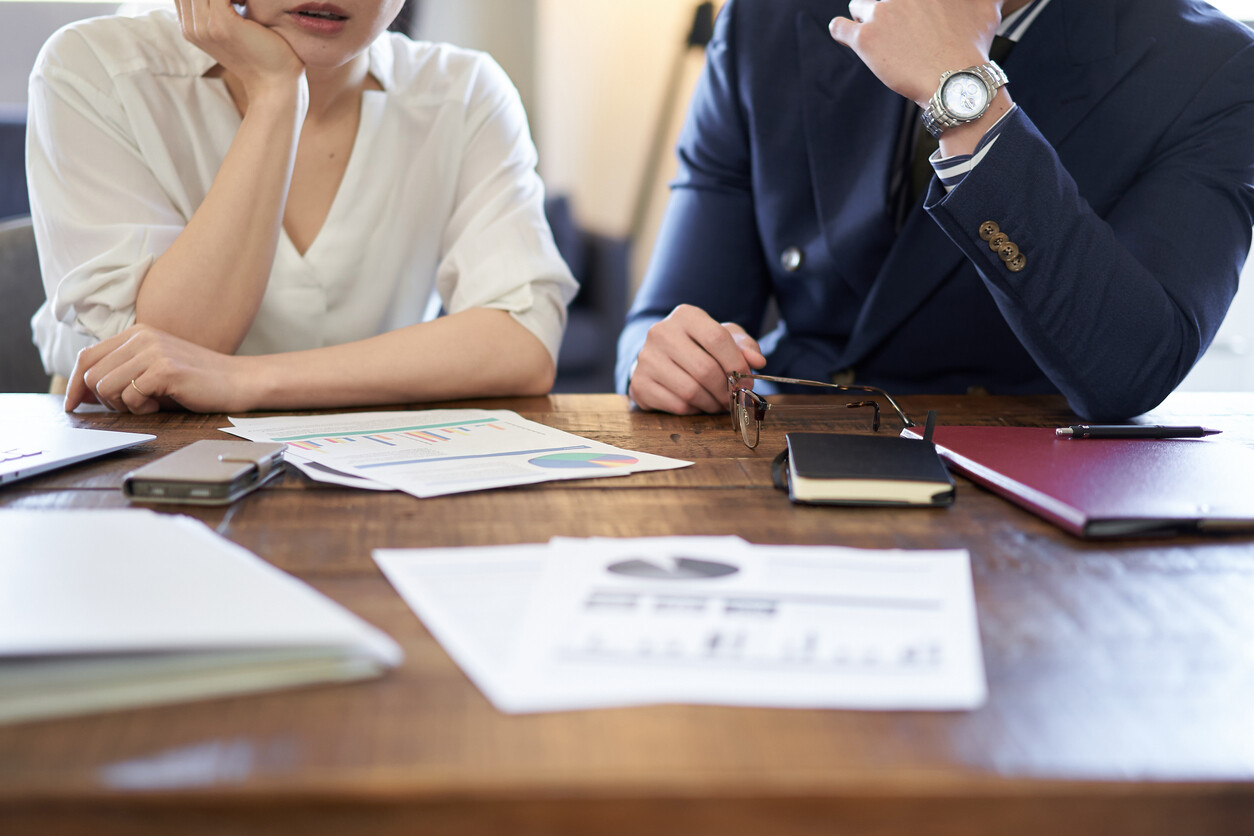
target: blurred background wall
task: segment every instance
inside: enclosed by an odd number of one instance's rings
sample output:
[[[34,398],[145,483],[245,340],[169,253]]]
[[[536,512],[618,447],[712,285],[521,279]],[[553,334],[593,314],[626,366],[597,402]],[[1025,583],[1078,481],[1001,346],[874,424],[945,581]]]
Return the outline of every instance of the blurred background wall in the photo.
[[[634,289],[642,273],[666,199],[666,184],[675,171],[672,149],[691,90],[703,64],[703,51],[685,46],[699,3],[685,0],[420,0],[415,29],[418,36],[483,49],[493,54],[515,81],[526,103],[541,156],[540,171],[551,193],[567,194],[581,223],[601,233],[624,238],[630,236],[636,200],[647,190],[649,199],[638,240],[633,241],[631,269]],[[666,152],[656,172],[646,172],[649,150],[657,130],[663,129]],[[678,94],[668,108],[667,96],[677,76]]]

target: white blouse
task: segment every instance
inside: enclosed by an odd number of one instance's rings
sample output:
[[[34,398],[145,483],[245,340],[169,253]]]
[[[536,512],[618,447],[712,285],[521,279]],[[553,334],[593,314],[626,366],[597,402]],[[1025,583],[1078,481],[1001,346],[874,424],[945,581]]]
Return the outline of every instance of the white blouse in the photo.
[[[498,64],[483,54],[385,33],[369,47],[370,71],[383,89],[364,93],[360,124],[347,169],[323,227],[303,257],[283,233],[261,307],[240,349],[241,355],[287,352],[359,340],[429,319],[434,295],[449,314],[481,306],[505,310],[538,337],[556,358],[565,323],[565,308],[578,287],[554,246],[543,212],[543,186],[535,170],[537,156],[518,94]],[[32,211],[47,299],[31,322],[48,373],[71,374],[78,351],[133,325],[138,288],[151,263],[169,247],[204,199],[242,120],[222,79],[203,77],[215,60],[183,39],[175,14],[164,10],[136,18],[108,17],[77,22],[57,32],[44,47],[31,76],[27,160]]]

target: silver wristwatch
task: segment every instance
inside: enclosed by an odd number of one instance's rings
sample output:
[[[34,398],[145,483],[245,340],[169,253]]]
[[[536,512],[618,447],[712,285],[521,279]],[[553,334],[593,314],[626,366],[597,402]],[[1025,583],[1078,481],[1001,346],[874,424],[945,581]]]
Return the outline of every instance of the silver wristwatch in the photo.
[[[933,137],[938,137],[946,130],[979,119],[988,109],[998,89],[1008,82],[1006,74],[995,62],[990,61],[985,64],[943,73],[937,88],[922,116],[923,125]]]

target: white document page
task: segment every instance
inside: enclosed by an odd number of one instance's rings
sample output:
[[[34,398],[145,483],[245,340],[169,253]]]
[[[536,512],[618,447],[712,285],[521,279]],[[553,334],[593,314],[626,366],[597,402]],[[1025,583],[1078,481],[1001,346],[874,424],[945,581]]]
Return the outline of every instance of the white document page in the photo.
[[[430,549],[375,549],[372,557],[394,587],[437,640],[489,700],[499,707],[510,702],[508,675],[517,650],[517,642],[538,583],[542,579],[551,551],[549,544],[524,544],[507,546]],[[685,538],[712,548],[738,549],[745,541],[735,537]],[[576,542],[592,544],[603,542],[595,538]],[[618,541],[606,539],[606,549]]]
[[[316,461],[312,461],[302,454],[297,454],[290,445],[285,452],[285,460],[313,480],[327,484],[333,484],[351,488],[384,492],[398,490],[394,487],[364,477],[348,474]],[[231,432],[233,430],[227,429],[223,431]]]
[[[754,547],[737,538],[556,539],[548,546],[375,551],[375,561],[443,646],[496,706],[511,713],[669,702],[825,708],[904,709],[968,709],[983,703],[986,689],[966,551],[925,552],[864,551],[825,547]]]
[[[384,574],[436,639],[482,692],[494,703],[505,695],[503,677],[507,671],[535,584],[543,574],[548,548],[545,544],[473,548],[375,550],[372,556]]]
[[[829,547],[745,546],[739,550],[675,541],[619,541],[613,549],[565,540],[555,541],[543,577],[537,586],[510,673],[507,711],[541,711],[584,706],[671,702],[809,708],[901,709],[972,709],[984,703],[986,690],[968,558],[966,551],[866,551]]]
[[[354,476],[363,477],[422,498],[556,480],[594,478],[685,467],[689,462],[617,448],[524,419],[513,411],[464,409],[263,418],[231,418],[233,426],[225,431],[250,440],[284,442],[296,457]]]

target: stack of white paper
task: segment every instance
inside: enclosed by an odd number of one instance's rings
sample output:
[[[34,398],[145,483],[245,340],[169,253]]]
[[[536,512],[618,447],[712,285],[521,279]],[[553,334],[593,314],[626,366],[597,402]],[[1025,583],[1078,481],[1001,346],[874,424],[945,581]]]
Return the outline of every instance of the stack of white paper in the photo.
[[[654,703],[691,703],[809,708],[970,710],[984,703],[986,689],[968,557],[966,551],[867,551],[830,547],[756,546],[731,538],[557,539],[546,545],[468,549],[377,550],[374,559],[425,624],[491,701],[504,712],[528,712]]]
[[[448,409],[416,411],[231,419],[233,426],[223,430],[248,440],[286,443],[286,459],[314,479],[367,489],[398,489],[422,498],[557,480],[598,478],[689,466],[691,462],[625,450],[530,421],[509,410]]]
[[[6,538],[0,558],[0,722],[374,676],[400,663],[402,652],[390,638],[308,586],[217,535],[195,519],[140,510],[109,511],[0,511],[0,529]]]

